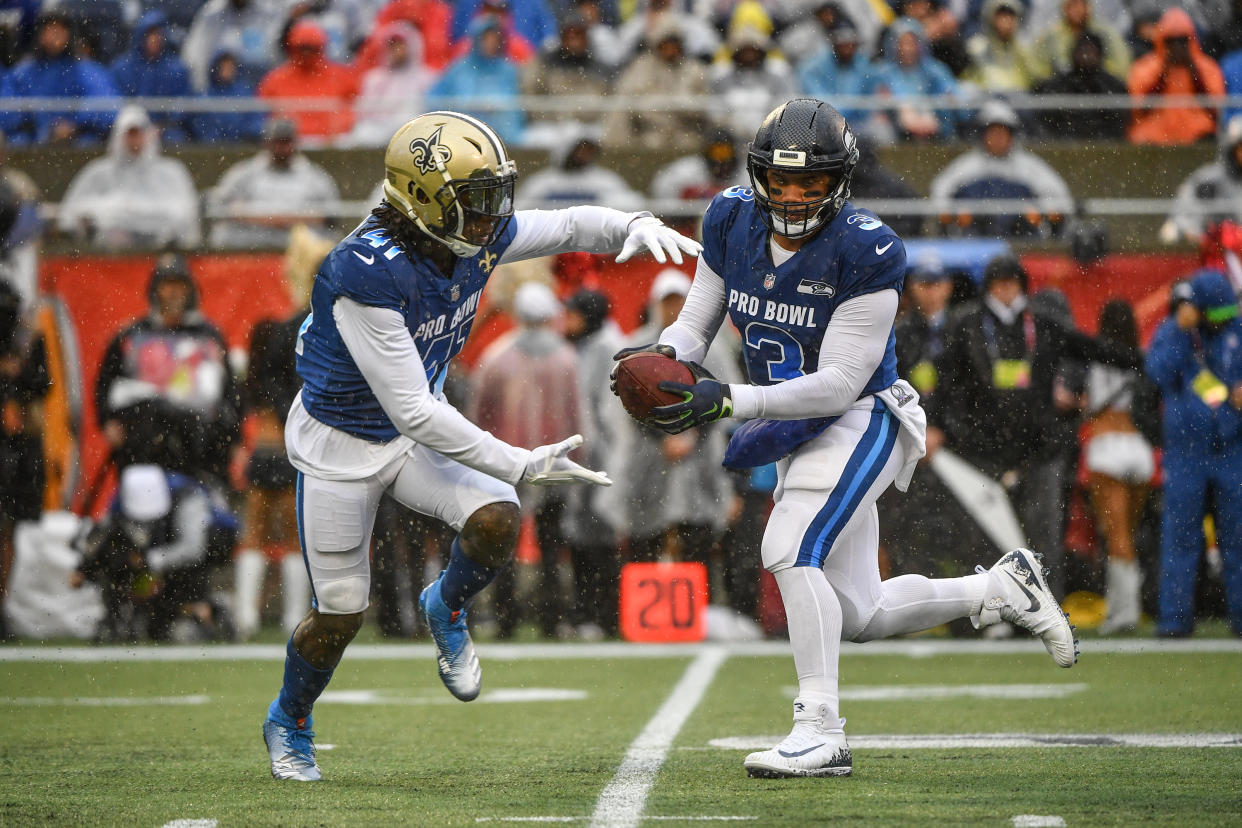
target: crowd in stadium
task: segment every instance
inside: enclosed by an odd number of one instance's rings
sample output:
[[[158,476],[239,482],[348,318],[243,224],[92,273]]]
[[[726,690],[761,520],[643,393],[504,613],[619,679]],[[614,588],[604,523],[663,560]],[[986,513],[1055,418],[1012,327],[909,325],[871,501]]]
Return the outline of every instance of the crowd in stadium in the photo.
[[[618,144],[688,149],[706,121],[715,119],[744,133],[777,102],[793,96],[872,96],[892,101],[884,108],[844,109],[859,134],[880,142],[944,139],[958,134],[969,118],[950,101],[1004,93],[1179,95],[1236,95],[1242,87],[1242,22],[1236,3],[1208,0],[1174,4],[1160,0],[953,0],[827,0],[688,0],[458,0],[226,0],[163,2],[144,0],[10,0],[0,6],[0,98],[192,97],[210,104],[257,96],[295,120],[302,137],[320,144],[380,146],[408,111],[432,109],[446,99],[462,110],[470,99],[487,99],[486,113],[504,140],[516,145],[547,141],[552,113],[503,104],[522,96],[712,96],[710,105],[691,102],[686,109],[607,112],[605,140]],[[1051,135],[1096,138],[1125,136],[1137,143],[1176,144],[1211,138],[1217,125],[1213,109],[1193,105],[1136,110],[1102,109],[1083,118],[1050,109],[1033,120]],[[105,142],[115,113],[107,108],[6,112],[0,125],[13,144]],[[153,116],[166,143],[257,140],[260,112],[174,106]],[[282,98],[322,100],[314,110],[274,102]],[[933,107],[922,100],[926,95],[950,98]]]
[[[1006,94],[1242,95],[1242,2],[1135,0],[779,0],[457,0],[0,1],[0,98],[101,98],[99,109],[42,105],[0,111],[4,143],[13,148],[103,147],[61,197],[53,227],[67,239],[107,250],[282,250],[294,314],[255,326],[245,360],[231,359],[220,330],[202,311],[196,274],[182,255],[164,254],[149,275],[148,313],[114,335],[90,390],[118,485],[101,521],[76,544],[86,557],[74,583],[99,582],[107,612],[97,638],[252,637],[266,618],[291,630],[310,602],[293,516],[293,470],[284,458],[283,420],[299,384],[292,357],[314,272],[342,229],[330,226],[339,183],[301,147],[381,147],[411,114],[443,106],[475,113],[514,145],[550,150],[550,164],[519,181],[517,208],[588,202],[637,211],[648,200],[606,165],[610,151],[659,150],[670,162],[651,177],[650,199],[704,199],[747,180],[742,146],[766,111],[794,95],[836,100],[863,140],[855,197],[916,198],[915,190],[879,165],[875,145],[967,139],[973,143],[932,181],[930,218],[883,215],[899,233],[1035,239],[1059,236],[1074,199],[1061,175],[1021,143],[1023,134],[1165,145],[1219,141],[1220,157],[1183,183],[1163,240],[1216,240],[1227,255],[1173,289],[1167,319],[1144,353],[1129,304],[1112,302],[1101,315],[1097,340],[1081,335],[1056,291],[1031,292],[1021,262],[1002,253],[973,279],[931,255],[912,256],[896,337],[900,371],[924,396],[931,454],[943,444],[1004,486],[1029,541],[1049,559],[1056,593],[1090,590],[1109,597],[1103,632],[1132,632],[1146,611],[1164,636],[1189,635],[1199,610],[1225,614],[1242,634],[1242,373],[1242,339],[1228,257],[1242,250],[1242,233],[1194,204],[1236,199],[1242,183],[1242,122],[1211,106],[1014,109]],[[591,258],[569,255],[496,274],[487,312],[507,317],[514,330],[450,379],[445,393],[472,419],[513,444],[532,447],[577,430],[588,435],[589,467],[608,469],[616,487],[521,491],[541,586],[531,590],[509,569],[475,618],[506,639],[526,620],[545,637],[614,637],[621,562],[676,559],[708,562],[717,599],[770,633],[780,632],[779,609],[766,611],[757,545],[775,481],[772,469],[723,473],[724,426],[671,435],[637,426],[606,391],[613,352],[653,340],[676,315],[691,283],[683,270],[660,271],[649,291],[641,327],[624,333]],[[6,577],[16,522],[38,519],[44,505],[28,483],[43,477],[40,419],[50,386],[46,332],[34,323],[36,246],[41,226],[37,180],[5,164],[0,143],[4,282],[0,282],[0,395],[4,402],[0,473]],[[890,571],[934,574],[991,558],[989,538],[928,468],[886,509],[881,531]],[[373,546],[375,619],[385,635],[416,635],[413,598],[453,540],[448,529],[384,502]],[[202,194],[182,161],[162,153],[161,144],[259,144]],[[952,200],[1026,199],[1022,213],[960,216]],[[1066,536],[1076,498],[1099,539],[1088,561]],[[741,380],[736,343],[722,336],[708,363],[719,378]],[[686,106],[608,108],[607,99],[684,98]],[[282,580],[282,612],[266,611],[269,571]],[[564,113],[554,104],[569,95],[603,102]],[[116,98],[187,98],[185,106],[115,102]],[[978,376],[988,359],[1017,373]],[[224,604],[212,599],[222,582],[232,590]]]

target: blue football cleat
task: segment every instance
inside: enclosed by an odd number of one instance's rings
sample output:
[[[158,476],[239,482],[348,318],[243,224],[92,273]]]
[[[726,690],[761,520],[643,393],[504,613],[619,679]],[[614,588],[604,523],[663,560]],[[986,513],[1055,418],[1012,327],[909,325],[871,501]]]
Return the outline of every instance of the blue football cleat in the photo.
[[[481,668],[467,626],[465,608],[454,612],[446,606],[440,596],[440,581],[438,580],[422,590],[419,600],[419,606],[435,642],[438,652],[437,659],[439,676],[446,687],[458,700],[471,701],[478,696],[481,686]]]
[[[263,727],[264,739],[270,753],[272,777],[279,780],[318,781],[322,779],[321,771],[316,761],[311,717],[294,721],[280,707],[278,701],[273,701],[269,708],[268,715]]]

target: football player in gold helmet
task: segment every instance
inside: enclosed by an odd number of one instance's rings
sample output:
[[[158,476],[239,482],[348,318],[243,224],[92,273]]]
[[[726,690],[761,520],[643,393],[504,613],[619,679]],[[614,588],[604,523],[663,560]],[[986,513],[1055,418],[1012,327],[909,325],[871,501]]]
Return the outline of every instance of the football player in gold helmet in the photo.
[[[314,279],[310,314],[301,326],[296,349],[302,388],[290,410],[285,431],[289,459],[298,472],[298,527],[316,602],[289,640],[282,690],[269,707],[264,733],[275,779],[321,779],[314,752],[311,709],[362,622],[370,590],[369,546],[376,510],[384,493],[410,508],[442,520],[458,532],[446,570],[421,593],[419,604],[437,645],[439,676],[455,697],[468,702],[480,692],[481,671],[466,623],[468,600],[488,585],[513,554],[520,522],[515,485],[610,484],[607,474],[582,467],[567,456],[583,442],[580,435],[540,447],[513,447],[466,420],[440,393],[448,364],[466,342],[486,283],[496,265],[570,251],[619,252],[618,262],[646,249],[660,262],[697,254],[700,247],[645,212],[629,213],[598,206],[513,212],[516,166],[496,133],[482,121],[461,113],[438,111],[416,117],[397,131],[386,150],[382,203],[325,258]]]

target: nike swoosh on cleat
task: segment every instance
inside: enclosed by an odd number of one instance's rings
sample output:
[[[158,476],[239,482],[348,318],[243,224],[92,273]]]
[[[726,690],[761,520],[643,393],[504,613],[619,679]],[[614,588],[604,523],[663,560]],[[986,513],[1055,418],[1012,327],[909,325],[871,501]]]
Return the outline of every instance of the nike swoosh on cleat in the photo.
[[[788,758],[800,757],[820,748],[825,746],[826,743],[822,743],[798,752],[788,752],[781,750],[777,751],[779,755]]]
[[[882,255],[892,246],[893,242],[892,241],[882,246],[876,244],[875,250],[878,255]]]
[[[352,251],[361,261],[368,265],[373,265],[375,260],[374,255],[365,256],[357,251]]]
[[[1004,573],[1013,580],[1022,592],[1026,595],[1030,602],[1027,612],[1037,612],[1040,608],[1041,604],[1032,592],[1016,577],[1010,572]]]

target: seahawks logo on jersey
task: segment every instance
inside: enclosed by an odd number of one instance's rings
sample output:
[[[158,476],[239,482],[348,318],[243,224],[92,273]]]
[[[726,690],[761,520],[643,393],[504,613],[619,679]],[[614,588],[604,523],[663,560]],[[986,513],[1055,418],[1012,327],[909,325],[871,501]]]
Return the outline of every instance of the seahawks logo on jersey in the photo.
[[[445,164],[452,158],[452,152],[450,147],[440,143],[440,136],[444,126],[440,126],[427,138],[416,138],[410,143],[411,161],[415,168],[425,174],[436,168],[436,159]]]

